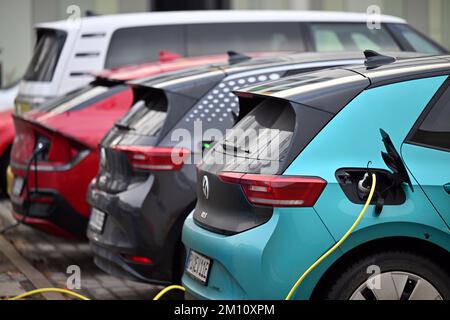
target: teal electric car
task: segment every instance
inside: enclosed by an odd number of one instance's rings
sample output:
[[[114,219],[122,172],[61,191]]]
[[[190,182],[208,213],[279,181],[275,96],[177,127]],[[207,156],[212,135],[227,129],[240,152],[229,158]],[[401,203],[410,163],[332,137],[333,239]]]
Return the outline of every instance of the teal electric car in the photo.
[[[183,238],[188,254],[183,280],[187,298],[202,299],[284,299],[298,279],[313,263],[339,241],[358,217],[372,187],[372,174],[376,174],[376,186],[370,206],[357,227],[344,243],[313,270],[301,283],[292,298],[297,299],[413,300],[418,299],[450,299],[450,76],[450,55],[398,60],[372,52],[366,52],[367,59],[364,66],[337,68],[293,76],[239,91],[240,109],[239,122],[222,140],[215,142],[207,152],[198,168],[197,205],[184,224]]]

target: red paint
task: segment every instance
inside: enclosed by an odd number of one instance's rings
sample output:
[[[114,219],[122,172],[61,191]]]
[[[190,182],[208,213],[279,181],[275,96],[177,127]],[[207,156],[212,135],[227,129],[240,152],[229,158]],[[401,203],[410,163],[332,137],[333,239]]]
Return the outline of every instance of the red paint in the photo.
[[[0,158],[1,158],[4,152],[11,146],[14,139],[15,130],[12,118],[12,111],[2,111],[4,112],[0,112]]]

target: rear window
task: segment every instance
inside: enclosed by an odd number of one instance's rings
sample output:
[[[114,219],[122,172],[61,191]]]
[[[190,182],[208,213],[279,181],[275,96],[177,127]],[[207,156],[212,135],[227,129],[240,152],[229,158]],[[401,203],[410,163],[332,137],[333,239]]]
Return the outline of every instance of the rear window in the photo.
[[[114,32],[106,58],[105,67],[109,69],[129,65],[141,64],[151,61],[159,60],[159,53],[163,50],[172,52],[177,54],[184,55],[184,39],[182,26],[151,26],[147,27],[139,27],[120,29]]]
[[[310,23],[310,29],[317,51],[321,52],[336,51],[361,51],[369,49],[372,50],[397,51],[401,51],[400,47],[395,41],[388,31],[383,26],[379,29],[370,30],[366,24],[352,23]]]
[[[52,81],[62,49],[63,49],[67,34],[63,31],[46,29],[39,29],[37,32],[37,41],[32,59],[24,76],[24,80],[31,81],[48,82]]]
[[[167,117],[167,100],[164,95],[153,93],[138,101],[135,104],[131,109],[122,119],[117,122],[116,126],[132,131],[137,134],[148,136],[158,136],[164,124]]]
[[[449,151],[450,149],[450,89],[447,90],[436,104],[432,108],[426,116],[418,128],[412,135],[410,139],[411,142],[430,147],[442,149]]]
[[[294,133],[296,115],[289,103],[275,103],[271,100],[266,100],[244,117],[227,135],[221,146],[223,152],[241,157],[263,160],[280,161],[284,160]]]
[[[305,48],[302,39],[299,23],[222,23],[218,24],[210,24],[188,25],[187,28],[188,50],[187,54],[191,56],[210,54],[222,54],[228,51],[254,52],[259,51],[304,51]]]

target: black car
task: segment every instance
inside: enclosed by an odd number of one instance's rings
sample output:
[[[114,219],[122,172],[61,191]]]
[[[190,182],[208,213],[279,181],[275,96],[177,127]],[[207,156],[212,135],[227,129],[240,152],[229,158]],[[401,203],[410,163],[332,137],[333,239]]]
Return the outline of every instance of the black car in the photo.
[[[240,111],[237,97],[232,93],[236,89],[268,80],[329,67],[359,63],[363,61],[363,53],[333,53],[323,54],[307,53],[268,58],[250,59],[238,54],[230,54],[231,64],[214,66],[156,76],[134,83],[135,89],[145,91],[144,98],[135,105],[125,117],[118,122],[102,141],[99,174],[91,183],[88,193],[88,201],[93,208],[87,234],[98,266],[108,273],[154,284],[166,284],[179,282],[184,267],[185,251],[181,242],[181,232],[184,220],[196,205],[196,165],[199,161],[205,148],[221,137],[215,137],[234,125]],[[182,134],[195,133],[200,122],[203,128],[201,133],[180,141]]]

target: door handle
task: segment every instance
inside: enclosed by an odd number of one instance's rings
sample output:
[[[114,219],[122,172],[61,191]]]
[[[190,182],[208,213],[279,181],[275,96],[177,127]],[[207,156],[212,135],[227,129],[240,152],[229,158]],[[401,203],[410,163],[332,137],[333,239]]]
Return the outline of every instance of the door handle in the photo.
[[[445,185],[444,184],[444,189],[449,195],[450,193],[450,183],[449,183]]]

